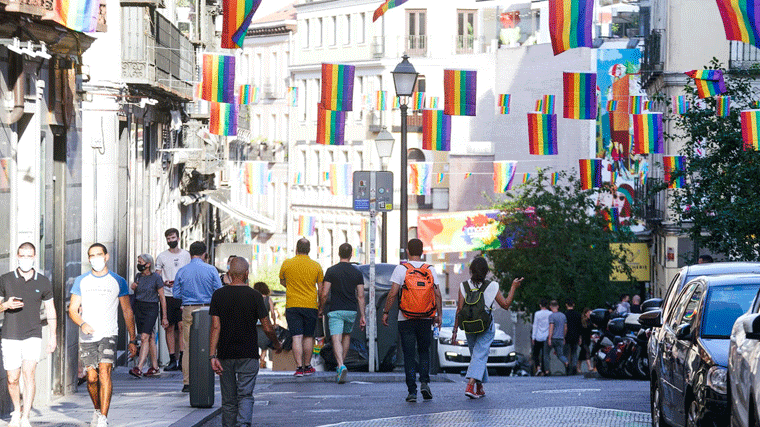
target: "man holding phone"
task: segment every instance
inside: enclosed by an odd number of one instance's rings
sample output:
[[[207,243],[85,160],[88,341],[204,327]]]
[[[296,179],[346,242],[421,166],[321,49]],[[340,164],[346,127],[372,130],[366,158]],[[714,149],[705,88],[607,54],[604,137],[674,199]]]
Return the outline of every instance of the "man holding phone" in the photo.
[[[1,341],[3,362],[7,375],[8,390],[14,407],[9,425],[11,427],[30,427],[29,416],[35,393],[35,370],[41,354],[42,337],[40,315],[40,306],[44,304],[49,333],[47,352],[52,353],[56,347],[56,315],[51,284],[49,279],[34,269],[36,250],[32,243],[26,242],[19,246],[17,253],[18,267],[13,271],[0,276],[0,311],[4,312],[4,321]],[[19,380],[22,372],[24,376],[24,400],[23,411],[20,402],[20,391]]]

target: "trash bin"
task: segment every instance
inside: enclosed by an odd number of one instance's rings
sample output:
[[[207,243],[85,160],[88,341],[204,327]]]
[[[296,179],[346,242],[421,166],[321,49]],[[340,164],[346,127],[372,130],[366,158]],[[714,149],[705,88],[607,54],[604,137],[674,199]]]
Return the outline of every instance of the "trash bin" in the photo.
[[[210,354],[209,343],[211,320],[208,307],[204,307],[197,310],[192,313],[193,321],[190,332],[189,349],[189,371],[190,390],[189,395],[191,407],[209,408],[213,406],[215,398],[214,393],[215,379],[215,375],[211,367],[209,359]]]

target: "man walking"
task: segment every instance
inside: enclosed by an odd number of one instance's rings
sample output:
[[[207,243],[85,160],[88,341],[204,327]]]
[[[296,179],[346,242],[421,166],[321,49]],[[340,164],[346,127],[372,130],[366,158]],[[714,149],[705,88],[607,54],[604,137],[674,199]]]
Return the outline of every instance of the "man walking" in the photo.
[[[87,254],[92,270],[76,278],[72,287],[69,311],[69,317],[80,328],[79,341],[79,350],[80,360],[87,377],[87,388],[95,409],[90,427],[108,427],[107,419],[112,393],[111,374],[116,354],[116,342],[118,334],[118,307],[121,306],[130,340],[128,347],[131,358],[136,355],[136,336],[134,319],[129,298],[129,290],[126,280],[108,269],[107,264],[109,257],[106,247],[98,242],[89,247]]]
[[[51,353],[56,349],[56,315],[51,284],[47,277],[39,273],[34,269],[36,250],[32,243],[26,242],[19,246],[17,253],[18,267],[13,271],[0,276],[0,312],[4,312],[1,343],[3,364],[7,373],[7,382],[9,394],[14,407],[8,427],[30,427],[29,417],[35,394],[35,369],[40,358],[42,337],[40,314],[40,306],[44,304],[49,333],[46,352]],[[22,372],[24,376],[24,400],[23,411],[20,402],[20,394],[19,379]]]
[[[237,257],[231,260],[228,272],[232,283],[215,291],[212,296],[209,311],[211,318],[210,343],[210,361],[212,369],[220,376],[220,384],[222,396],[222,426],[227,427],[251,427],[254,402],[253,392],[259,367],[259,355],[257,339],[257,321],[260,321],[264,332],[271,341],[277,354],[281,352],[281,345],[268,318],[268,308],[264,303],[262,294],[248,286],[249,264],[243,257]]]
[[[531,342],[532,342],[532,357],[534,364],[535,370],[534,374],[538,376],[546,375],[550,374],[549,361],[550,350],[546,343],[549,331],[549,317],[552,313],[547,309],[548,303],[546,299],[541,299],[539,303],[540,309],[534,313]]]
[[[165,231],[165,238],[169,249],[159,254],[156,258],[156,272],[161,276],[164,283],[164,293],[166,301],[167,318],[169,325],[165,328],[167,345],[170,357],[169,363],[163,370],[168,371],[181,370],[182,350],[180,338],[182,331],[181,327],[182,313],[181,307],[182,301],[174,296],[173,287],[177,271],[181,268],[190,263],[191,257],[189,252],[178,247],[179,239],[179,231],[175,228],[170,228]]]
[[[330,309],[328,313],[329,326],[335,357],[338,364],[336,381],[340,384],[345,383],[347,371],[344,363],[350,344],[350,337],[358,310],[360,317],[360,325],[363,330],[366,324],[363,278],[363,274],[349,263],[354,249],[348,242],[339,246],[338,252],[340,259],[339,263],[327,269],[320,295],[319,312],[319,317],[321,317],[325,307],[328,293],[330,297]]]
[[[549,330],[547,342],[548,346],[555,351],[556,355],[565,366],[566,373],[569,366],[568,360],[565,356],[565,338],[567,331],[567,320],[565,315],[561,312],[559,312],[559,304],[556,300],[552,300],[549,305],[551,312],[549,319]],[[547,362],[547,370],[549,367],[548,360]]]
[[[580,337],[582,326],[581,314],[574,310],[574,299],[568,298],[565,303],[566,309],[565,315],[567,323],[567,331],[565,337],[565,342],[566,356],[568,360],[568,375],[575,375],[578,371],[578,349],[581,341]]]
[[[222,287],[216,268],[207,263],[208,255],[205,243],[198,241],[191,244],[189,252],[191,257],[191,262],[177,271],[173,288],[174,296],[182,301],[182,344],[184,349],[189,349],[189,337],[193,320],[192,313],[202,307],[209,305],[214,291]],[[182,358],[183,384],[182,392],[190,392],[189,377],[190,356]]]
[[[433,267],[422,261],[423,243],[418,239],[410,239],[407,246],[409,260],[396,267],[391,276],[392,287],[387,297],[382,319],[384,325],[388,326],[389,311],[399,295],[398,331],[401,338],[404,357],[404,368],[408,391],[407,402],[417,402],[416,372],[419,371],[420,390],[424,400],[430,400],[433,396],[429,386],[430,379],[429,375],[430,353],[433,322],[440,327],[442,302],[439,287],[440,283]]]
[[[296,257],[284,260],[279,274],[280,282],[286,289],[286,320],[293,339],[292,350],[297,368],[294,376],[299,377],[311,375],[316,371],[310,364],[314,343],[314,335],[318,314],[318,288],[321,288],[324,278],[321,266],[315,261],[309,258],[310,242],[305,238],[300,238],[296,244]]]

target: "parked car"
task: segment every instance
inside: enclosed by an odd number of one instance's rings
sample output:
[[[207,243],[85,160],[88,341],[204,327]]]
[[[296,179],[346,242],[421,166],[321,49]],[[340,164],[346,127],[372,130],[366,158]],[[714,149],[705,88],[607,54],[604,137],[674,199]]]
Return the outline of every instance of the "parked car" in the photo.
[[[735,320],[750,308],[760,286],[760,274],[746,275],[732,275],[702,276],[688,282],[670,305],[671,311],[664,319],[661,312],[654,311],[640,315],[639,321],[646,326],[660,327],[661,333],[655,352],[650,353],[651,403],[652,426],[657,427],[667,425],[685,426],[728,425],[727,371],[729,339]]]
[[[729,379],[729,391],[731,398],[731,427],[754,427],[760,425],[760,409],[757,405],[760,401],[760,365],[760,323],[760,292],[755,298],[751,308],[747,313],[739,317],[734,324],[730,338],[728,367]]]
[[[437,346],[438,365],[441,371],[457,371],[466,370],[471,358],[464,331],[458,331],[456,342],[451,342],[451,338],[456,311],[456,307],[444,307],[442,314],[442,326],[440,330]],[[517,357],[512,337],[500,329],[498,324],[496,324],[495,336],[489,352],[487,367],[496,369],[496,373],[502,375],[509,375],[517,362]]]

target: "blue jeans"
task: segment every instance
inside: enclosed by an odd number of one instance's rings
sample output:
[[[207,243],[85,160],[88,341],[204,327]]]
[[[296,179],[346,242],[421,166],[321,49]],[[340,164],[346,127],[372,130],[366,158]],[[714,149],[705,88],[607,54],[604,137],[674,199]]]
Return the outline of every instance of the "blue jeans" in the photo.
[[[429,383],[430,350],[432,337],[432,319],[411,319],[398,322],[398,329],[401,341],[404,359],[404,366],[406,382],[409,393],[416,394],[417,390],[416,381],[416,372],[419,371],[419,377],[420,383]]]
[[[474,379],[478,382],[484,383],[488,382],[488,375],[487,362],[491,345],[494,339],[495,334],[494,323],[492,322],[490,328],[483,332],[476,334],[466,334],[467,343],[470,351],[471,359],[467,370],[466,377]]]
[[[560,361],[567,366],[569,362],[565,354],[565,350],[564,339],[552,338],[551,347],[556,353]]]
[[[251,426],[254,403],[253,393],[256,379],[259,369],[259,358],[245,358],[243,359],[220,359],[223,371],[220,377],[220,384],[222,400],[222,427],[230,427]]]

